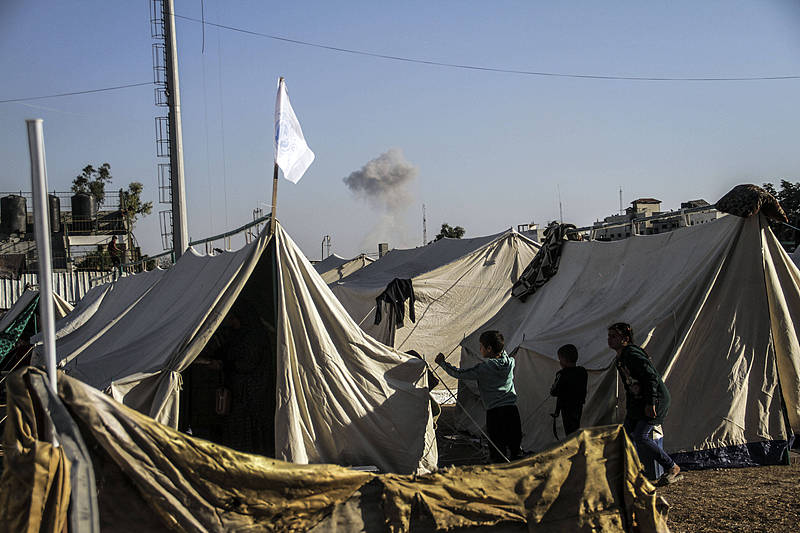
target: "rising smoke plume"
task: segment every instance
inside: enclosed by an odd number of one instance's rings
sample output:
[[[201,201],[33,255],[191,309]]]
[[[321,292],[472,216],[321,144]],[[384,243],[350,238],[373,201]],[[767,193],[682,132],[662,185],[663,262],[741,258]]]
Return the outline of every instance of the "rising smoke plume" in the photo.
[[[368,249],[373,247],[378,242],[388,242],[394,246],[402,246],[411,244],[401,214],[412,203],[413,197],[409,187],[418,174],[418,169],[405,159],[400,149],[393,148],[367,163],[359,170],[353,172],[343,180],[350,191],[367,202],[380,213],[381,217],[377,224],[365,237],[361,247]]]
[[[405,159],[400,149],[392,148],[385,153],[367,163],[359,170],[353,172],[343,180],[349,189],[359,197],[364,199],[380,212],[388,214],[394,214],[408,207],[413,199],[408,187],[417,176],[418,170]]]

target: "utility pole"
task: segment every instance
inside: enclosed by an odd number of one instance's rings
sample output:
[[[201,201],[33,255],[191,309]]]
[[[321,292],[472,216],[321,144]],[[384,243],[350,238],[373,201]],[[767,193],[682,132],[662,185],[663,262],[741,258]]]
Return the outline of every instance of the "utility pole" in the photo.
[[[331,240],[331,239],[330,235],[325,235],[322,240],[321,249],[321,260],[323,260],[328,256],[330,256]],[[327,256],[325,253],[325,247],[327,244]]]
[[[182,143],[182,130],[180,108],[180,95],[178,73],[178,63],[173,0],[163,0],[167,77],[166,89],[169,111],[169,121],[170,173],[172,201],[172,224],[173,252],[176,260],[189,248],[187,220],[183,154]]]

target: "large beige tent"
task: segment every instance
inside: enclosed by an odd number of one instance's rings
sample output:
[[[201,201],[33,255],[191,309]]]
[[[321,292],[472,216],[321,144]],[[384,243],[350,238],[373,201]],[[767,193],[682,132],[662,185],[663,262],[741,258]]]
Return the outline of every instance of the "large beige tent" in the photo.
[[[314,268],[320,275],[325,282],[329,284],[342,279],[350,275],[364,267],[376,261],[365,254],[361,254],[349,260],[341,257],[335,254],[333,254],[314,264]]]
[[[512,285],[537,252],[539,245],[518,232],[511,230],[500,234],[468,239],[441,239],[423,247],[392,251],[374,263],[329,286],[350,314],[366,332],[385,343],[402,351],[415,350],[431,362],[439,351],[447,355],[449,360],[457,362],[461,359],[460,342],[479,327],[509,300]],[[408,312],[402,323],[398,323],[394,307],[381,303],[381,323],[375,324],[377,305],[376,300],[396,278],[410,280],[415,299],[414,307],[415,321],[411,321],[409,303],[403,304]],[[447,376],[446,382],[451,386],[455,383]]]
[[[511,464],[458,467],[420,476],[370,473],[329,465],[297,465],[239,452],[172,430],[75,380],[60,374],[57,395],[48,388],[43,371],[28,368],[9,379],[9,416],[5,439],[6,456],[0,495],[0,523],[9,531],[139,532],[184,531],[225,532],[229,531],[394,532],[424,531],[561,532],[614,532],[667,533],[666,506],[642,473],[642,468],[631,445],[618,425],[584,431],[543,453]],[[60,446],[53,446],[47,429],[52,427]]]
[[[190,250],[170,269],[125,278],[93,290],[68,317],[57,324],[57,351],[61,370],[165,424],[242,449],[299,463],[367,464],[392,472],[421,472],[436,468],[437,457],[424,362],[388,348],[368,336],[355,324],[284,230],[279,225],[273,238],[265,234],[239,251],[206,257]],[[237,438],[248,437],[248,443],[235,444]]]
[[[515,381],[523,424],[525,450],[540,450],[553,442],[550,419],[556,401],[549,398],[549,390],[559,365],[555,354],[560,344],[575,343],[580,354],[579,363],[589,370],[589,389],[582,421],[584,427],[624,420],[624,396],[612,363],[616,354],[607,347],[607,327],[617,321],[632,323],[635,339],[649,353],[672,394],[672,408],[663,426],[665,449],[686,466],[765,464],[785,461],[789,435],[800,430],[800,348],[796,329],[800,321],[800,273],[777,241],[762,215],[744,218],[729,215],[710,223],[656,235],[634,237],[616,242],[564,242],[559,272],[524,302],[513,299],[483,327],[502,330],[517,362]],[[464,340],[463,347],[474,353],[478,350],[476,335]]]

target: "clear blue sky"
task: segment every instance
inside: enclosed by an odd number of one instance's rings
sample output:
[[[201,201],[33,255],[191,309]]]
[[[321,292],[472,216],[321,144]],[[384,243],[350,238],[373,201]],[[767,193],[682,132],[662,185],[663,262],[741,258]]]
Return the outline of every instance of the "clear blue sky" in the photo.
[[[280,182],[278,218],[310,258],[319,258],[322,235],[331,234],[334,252],[344,256],[375,250],[374,231],[382,216],[349,192],[341,180],[390,148],[400,148],[419,173],[412,187],[414,202],[399,219],[402,224],[390,237],[392,247],[421,243],[421,203],[427,206],[429,240],[443,222],[466,227],[468,236],[494,233],[520,223],[557,219],[559,188],[565,220],[582,226],[618,210],[620,185],[626,204],[637,197],[657,197],[667,210],[696,197],[714,202],[735,184],[784,178],[800,182],[800,81],[658,82],[559,78],[456,69],[380,59],[291,44],[207,26],[203,54],[201,24],[180,18],[177,22],[190,235],[193,240],[232,228],[252,219],[252,210],[271,200],[272,122],[277,77],[285,75],[291,100],[316,159],[300,184]],[[548,2],[284,2],[204,0],[207,22],[333,46],[434,61],[519,70],[598,75],[661,77],[724,77],[800,75],[800,3],[794,1]],[[148,0],[78,2],[3,0],[0,4],[0,100],[147,82],[153,80]],[[157,200],[154,117],[164,112],[153,104],[152,85],[102,93],[0,105],[0,191],[31,188],[24,119],[43,117],[50,189],[67,190],[73,178],[86,163],[110,162],[116,188],[135,180],[144,182],[147,199]],[[135,233],[147,252],[161,251],[156,214],[140,222]],[[176,0],[176,14],[200,19],[201,1]]]

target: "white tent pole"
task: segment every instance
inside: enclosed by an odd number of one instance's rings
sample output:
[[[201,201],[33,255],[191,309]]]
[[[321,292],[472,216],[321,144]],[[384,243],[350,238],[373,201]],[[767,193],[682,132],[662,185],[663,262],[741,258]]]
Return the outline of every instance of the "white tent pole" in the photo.
[[[39,301],[40,317],[43,336],[45,359],[47,363],[47,371],[49,383],[53,392],[57,394],[55,336],[54,314],[52,290],[52,265],[50,236],[49,205],[47,199],[47,181],[43,135],[43,119],[26,119],[30,154],[32,189],[33,193],[35,237],[38,251]]]

